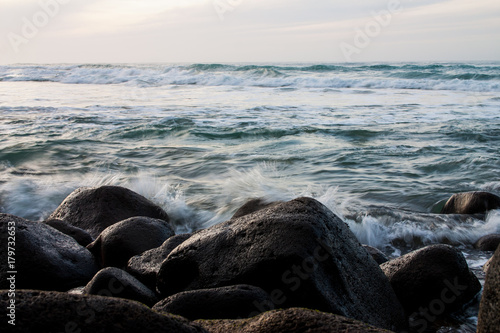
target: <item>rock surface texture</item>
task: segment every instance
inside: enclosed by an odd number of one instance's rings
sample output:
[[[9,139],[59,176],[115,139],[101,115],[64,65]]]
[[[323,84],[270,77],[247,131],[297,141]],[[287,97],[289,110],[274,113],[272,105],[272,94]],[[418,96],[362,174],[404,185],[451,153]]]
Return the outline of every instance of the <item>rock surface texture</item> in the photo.
[[[498,333],[500,330],[500,246],[496,251],[490,264],[490,266],[487,272],[484,288],[481,299],[479,312],[477,333]]]
[[[49,219],[59,219],[87,231],[95,238],[106,228],[117,222],[136,216],[144,216],[169,221],[167,213],[161,208],[142,196],[128,189],[117,186],[102,186],[95,188],[81,188],[77,189],[70,194],[49,217]]]
[[[240,284],[247,284],[260,287],[270,295],[272,303],[258,310],[263,311],[275,308],[304,307],[338,314],[384,328],[399,330],[407,324],[403,311],[387,279],[376,263],[359,243],[346,224],[318,201],[310,198],[300,198],[264,208],[253,213],[221,223],[196,233],[173,250],[163,263],[158,274],[158,290],[164,298],[183,291],[221,287]]]

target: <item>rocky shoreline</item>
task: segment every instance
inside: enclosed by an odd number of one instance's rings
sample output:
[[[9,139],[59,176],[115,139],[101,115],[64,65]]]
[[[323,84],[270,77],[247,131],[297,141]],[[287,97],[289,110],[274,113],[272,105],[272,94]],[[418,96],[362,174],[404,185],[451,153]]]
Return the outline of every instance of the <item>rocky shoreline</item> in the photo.
[[[175,234],[165,211],[137,193],[118,186],[103,186],[96,188],[79,188],[69,195],[45,222],[34,222],[7,214],[0,214],[0,233],[3,245],[0,266],[0,300],[1,328],[10,332],[341,332],[434,332],[439,322],[479,297],[482,285],[469,268],[462,253],[454,247],[443,244],[430,245],[389,261],[374,249],[361,245],[346,224],[325,206],[311,198],[304,197],[285,202],[266,203],[258,199],[251,200],[237,211],[230,220],[190,234]],[[497,332],[499,328],[500,252],[500,247],[490,261],[479,312],[478,332]],[[453,195],[443,208],[443,214],[481,214],[500,207],[500,198],[487,192],[471,192]],[[489,235],[477,241],[476,248],[492,252],[500,242],[500,235]],[[14,263],[4,259],[13,255],[17,258]]]

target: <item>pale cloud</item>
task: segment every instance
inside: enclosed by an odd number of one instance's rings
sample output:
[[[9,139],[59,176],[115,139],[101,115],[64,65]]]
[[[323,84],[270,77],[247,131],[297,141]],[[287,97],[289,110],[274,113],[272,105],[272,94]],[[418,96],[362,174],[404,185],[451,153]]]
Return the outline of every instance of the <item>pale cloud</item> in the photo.
[[[59,8],[59,12],[26,43],[19,45],[17,54],[6,36],[10,33],[21,35],[24,20],[30,20],[41,8],[38,0],[0,0],[0,63],[23,62],[143,62],[306,61],[346,61],[339,48],[340,43],[352,43],[357,31],[374,19],[374,14],[387,9],[391,0],[354,0],[350,1],[304,0],[181,0],[70,0]],[[400,0],[401,11],[392,16],[390,24],[382,28],[377,36],[371,38],[369,45],[353,57],[355,61],[401,60],[500,60],[500,2],[496,0],[454,0],[434,1]],[[229,4],[230,8],[221,15],[217,3]],[[44,3],[52,3],[58,0],[40,0]]]

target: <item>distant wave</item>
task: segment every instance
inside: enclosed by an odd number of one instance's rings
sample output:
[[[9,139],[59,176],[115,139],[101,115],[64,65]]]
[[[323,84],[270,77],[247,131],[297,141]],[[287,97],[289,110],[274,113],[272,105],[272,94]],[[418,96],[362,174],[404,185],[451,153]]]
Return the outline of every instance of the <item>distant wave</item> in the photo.
[[[256,65],[206,64],[179,65],[101,64],[81,64],[77,65],[22,65],[0,66],[0,81],[6,82],[11,81],[57,82],[67,84],[123,84],[141,86],[197,85],[204,86],[230,86],[278,88],[287,87],[295,88],[372,89],[452,90],[459,91],[492,92],[500,91],[500,64],[349,64]]]

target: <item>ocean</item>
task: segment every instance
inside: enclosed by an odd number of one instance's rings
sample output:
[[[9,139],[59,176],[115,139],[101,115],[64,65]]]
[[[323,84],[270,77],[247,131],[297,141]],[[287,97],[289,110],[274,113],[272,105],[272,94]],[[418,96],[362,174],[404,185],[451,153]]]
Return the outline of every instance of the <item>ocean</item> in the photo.
[[[377,247],[389,255],[395,256],[428,244],[447,243],[462,248],[470,265],[478,271],[489,255],[472,251],[472,245],[480,236],[500,232],[500,211],[491,211],[484,220],[436,215],[442,205],[454,192],[481,190],[500,194],[500,62],[472,63],[390,63],[194,64],[27,64],[0,66],[0,211],[37,221],[46,218],[72,190],[82,186],[121,185],[140,193],[164,208],[170,216],[178,232],[189,232],[227,220],[247,199],[260,197],[270,200],[288,200],[300,196],[311,196],[322,202],[346,221],[361,242]]]

